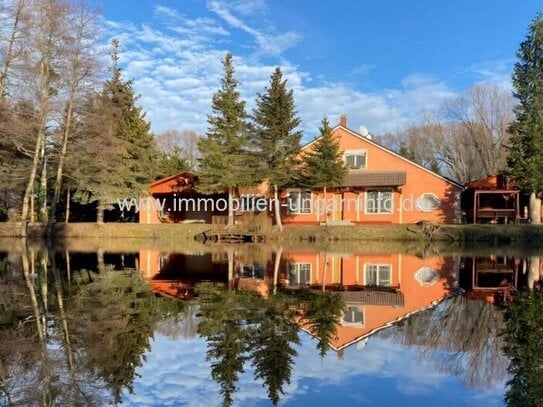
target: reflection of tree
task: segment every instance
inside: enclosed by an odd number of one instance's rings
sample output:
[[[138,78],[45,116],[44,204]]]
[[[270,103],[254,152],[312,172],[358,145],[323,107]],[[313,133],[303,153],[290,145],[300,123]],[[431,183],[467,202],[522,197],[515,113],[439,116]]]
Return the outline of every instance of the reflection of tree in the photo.
[[[226,290],[222,291],[211,285],[205,284],[199,287],[201,308],[203,318],[199,328],[200,333],[206,338],[208,347],[207,360],[211,361],[211,377],[220,384],[221,388],[220,392],[223,396],[223,406],[231,406],[233,401],[232,396],[237,389],[236,383],[243,372],[247,349],[247,332],[245,320],[247,311],[240,302],[240,294],[234,291]]]
[[[516,294],[512,303],[506,313],[505,345],[504,350],[506,354],[511,360],[509,371],[512,377],[508,383],[509,388],[505,396],[506,403],[511,406],[543,406],[543,293],[539,291],[521,292]]]
[[[124,387],[130,389],[136,367],[141,364],[143,352],[149,347],[149,339],[158,321],[175,317],[182,304],[171,300],[156,298],[142,280],[138,273],[118,272],[109,269],[102,274],[75,272],[69,286],[62,277],[64,271],[56,269],[55,258],[52,252],[28,250],[23,240],[21,257],[10,260],[9,272],[0,275],[0,381],[0,405],[107,405],[119,400]],[[44,312],[47,303],[48,313]]]
[[[150,342],[156,323],[169,314],[177,312],[180,305],[173,301],[158,298],[153,295],[139,273],[108,270],[94,277],[94,282],[80,286],[78,293],[70,300],[70,316],[74,330],[74,342],[85,351],[89,368],[97,372],[113,393],[115,402],[119,402],[124,388],[132,392],[132,383],[136,370],[142,363],[144,353],[150,349]]]
[[[196,337],[198,333],[199,317],[199,306],[194,303],[188,303],[182,315],[178,315],[172,316],[158,322],[156,327],[156,331],[167,337],[174,339],[183,338],[191,338]]]
[[[469,387],[490,387],[495,383],[505,378],[508,361],[501,352],[503,341],[501,334],[504,328],[503,317],[503,312],[497,307],[486,302],[470,300],[463,297],[456,297],[442,303],[435,308],[418,313],[394,327],[379,333],[380,337],[391,337],[402,344],[418,346],[419,356],[435,363],[439,369],[449,374],[460,376]]]
[[[261,308],[257,314],[258,318],[254,320],[250,332],[250,347],[252,364],[255,368],[255,378],[262,380],[264,386],[268,387],[268,395],[273,404],[277,405],[285,383],[289,385],[292,368],[297,352],[292,345],[299,345],[298,327],[293,321],[294,316],[289,304],[278,297],[272,297],[269,301],[260,300],[262,304]]]
[[[248,360],[255,368],[255,379],[260,380],[267,389],[269,397],[274,404],[278,403],[285,384],[289,384],[294,359],[297,355],[294,345],[299,345],[298,329],[294,319],[295,308],[291,298],[279,294],[267,300],[251,292],[243,291],[221,290],[209,284],[203,284],[198,287],[202,317],[198,331],[206,338],[208,345],[207,359],[211,361],[212,378],[220,384],[224,405],[231,405],[233,393],[237,390],[236,383],[240,374],[244,372],[244,365]]]
[[[303,318],[308,322],[310,332],[318,338],[317,348],[321,357],[325,356],[330,348],[330,344],[332,340],[337,339],[337,326],[341,315],[345,307],[345,303],[341,296],[337,293],[329,292],[320,292],[309,297],[308,309],[306,311]]]

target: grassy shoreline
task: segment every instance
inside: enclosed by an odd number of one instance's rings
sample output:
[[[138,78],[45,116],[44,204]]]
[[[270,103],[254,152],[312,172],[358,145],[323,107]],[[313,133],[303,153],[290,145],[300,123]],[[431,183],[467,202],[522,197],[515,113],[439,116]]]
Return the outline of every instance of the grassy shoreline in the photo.
[[[358,225],[356,226],[285,226],[284,232],[274,232],[270,235],[268,240],[276,242],[349,242],[374,241],[400,242],[429,241],[481,242],[492,244],[531,244],[543,242],[543,225],[396,225]],[[201,224],[168,224],[146,225],[134,223],[107,223],[103,224],[89,223],[73,223],[55,225],[54,239],[81,238],[117,238],[166,240],[193,240],[194,236],[210,229],[211,225]],[[13,238],[20,237],[20,223],[0,223],[0,237]],[[43,234],[44,226],[40,224],[30,224],[28,230],[29,238],[40,238]]]

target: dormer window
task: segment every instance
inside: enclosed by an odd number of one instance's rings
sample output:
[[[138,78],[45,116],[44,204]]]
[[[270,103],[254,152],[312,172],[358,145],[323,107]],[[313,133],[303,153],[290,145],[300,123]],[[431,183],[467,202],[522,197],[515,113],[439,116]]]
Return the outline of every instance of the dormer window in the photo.
[[[348,168],[353,170],[366,168],[366,155],[367,155],[366,151],[346,151],[344,155],[345,164]]]

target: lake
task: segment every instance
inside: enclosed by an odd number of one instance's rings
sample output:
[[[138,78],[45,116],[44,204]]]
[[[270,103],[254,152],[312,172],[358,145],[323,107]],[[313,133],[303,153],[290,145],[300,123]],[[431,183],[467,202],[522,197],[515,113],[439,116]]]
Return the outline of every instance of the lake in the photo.
[[[71,240],[49,245],[43,241],[0,240],[0,405],[49,405],[204,406],[215,405],[255,406],[276,404],[288,406],[325,405],[541,405],[543,401],[543,299],[538,287],[543,250],[536,247],[459,247],[425,244],[340,243],[283,245],[275,244],[205,245],[194,242],[164,242],[124,240]]]

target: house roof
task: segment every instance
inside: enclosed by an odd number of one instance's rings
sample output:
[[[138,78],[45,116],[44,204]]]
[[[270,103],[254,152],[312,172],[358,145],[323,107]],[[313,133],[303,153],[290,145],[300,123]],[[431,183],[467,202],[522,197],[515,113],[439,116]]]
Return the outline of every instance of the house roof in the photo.
[[[336,293],[340,295],[346,304],[357,305],[378,305],[383,306],[404,307],[404,296],[402,292],[395,292],[369,289],[358,291],[337,291]]]
[[[380,170],[357,170],[355,171],[350,171],[344,176],[343,186],[352,187],[397,186],[405,185],[406,181],[406,171]]]
[[[367,137],[365,137],[358,133],[340,124],[335,126],[332,130],[332,132],[339,128],[344,130],[355,137],[364,141],[371,145],[376,147],[416,167],[456,187],[463,190],[464,186],[460,183],[436,173],[424,167],[419,164],[400,155],[392,150],[385,147]],[[302,147],[302,151],[311,145],[321,137],[318,137],[313,140]]]

